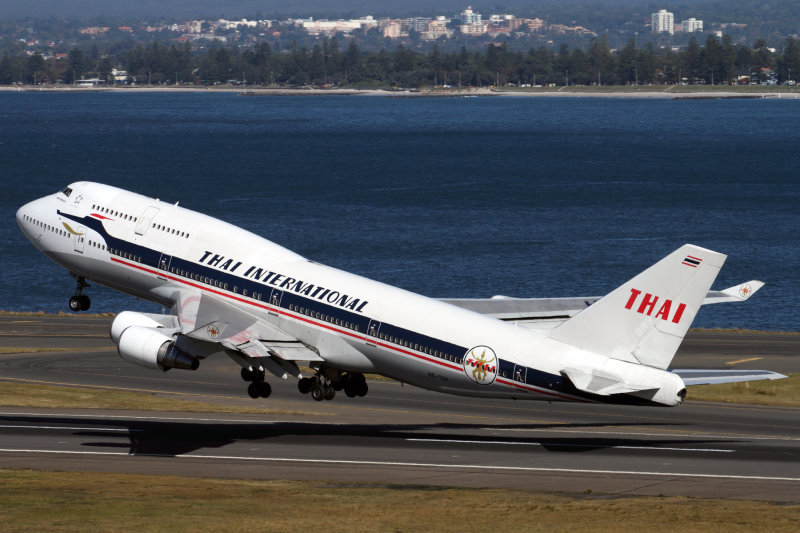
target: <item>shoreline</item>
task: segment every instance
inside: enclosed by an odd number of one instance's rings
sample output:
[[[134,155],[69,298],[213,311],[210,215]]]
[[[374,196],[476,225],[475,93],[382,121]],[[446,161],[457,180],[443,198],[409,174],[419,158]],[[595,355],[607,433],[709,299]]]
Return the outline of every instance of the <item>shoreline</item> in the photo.
[[[375,96],[403,98],[428,97],[544,97],[591,98],[673,99],[746,99],[763,98],[800,100],[800,88],[779,86],[769,90],[762,88],[719,86],[672,86],[662,87],[652,86],[631,88],[626,86],[594,87],[579,86],[544,88],[461,88],[396,89],[320,88],[276,88],[255,86],[247,87],[223,86],[136,86],[114,87],[36,86],[0,86],[1,92],[63,92],[86,93],[104,92],[125,93],[232,93],[244,96]]]

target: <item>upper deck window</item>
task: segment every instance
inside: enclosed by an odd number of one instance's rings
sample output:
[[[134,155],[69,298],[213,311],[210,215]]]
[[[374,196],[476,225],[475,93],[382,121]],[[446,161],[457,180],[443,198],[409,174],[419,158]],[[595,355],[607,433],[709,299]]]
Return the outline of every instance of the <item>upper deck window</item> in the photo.
[[[70,197],[72,190],[70,187],[65,187],[61,192],[65,194],[65,196]]]

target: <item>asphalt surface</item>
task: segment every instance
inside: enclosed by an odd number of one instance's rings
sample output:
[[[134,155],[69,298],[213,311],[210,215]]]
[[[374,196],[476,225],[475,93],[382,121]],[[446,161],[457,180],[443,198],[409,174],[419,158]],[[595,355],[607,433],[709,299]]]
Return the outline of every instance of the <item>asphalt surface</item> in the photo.
[[[360,483],[405,484],[521,488],[550,491],[736,498],[800,503],[800,409],[689,402],[675,408],[657,408],[472,399],[443,395],[388,381],[370,380],[367,397],[351,399],[340,393],[332,402],[315,402],[297,391],[295,380],[270,379],[274,392],[269,399],[250,400],[234,363],[225,359],[203,361],[198,371],[151,371],[122,361],[107,336],[108,318],[0,316],[0,351],[0,374],[0,380],[144,391],[163,399],[167,412],[112,411],[101,408],[74,410],[0,407],[0,467],[162,474],[250,479],[303,479]],[[760,368],[787,373],[800,372],[800,335],[709,333],[690,333],[676,358],[673,367],[712,368]],[[247,415],[180,413],[177,398],[240,406],[256,406],[275,410],[269,414]],[[15,352],[15,348],[37,348],[35,353]]]

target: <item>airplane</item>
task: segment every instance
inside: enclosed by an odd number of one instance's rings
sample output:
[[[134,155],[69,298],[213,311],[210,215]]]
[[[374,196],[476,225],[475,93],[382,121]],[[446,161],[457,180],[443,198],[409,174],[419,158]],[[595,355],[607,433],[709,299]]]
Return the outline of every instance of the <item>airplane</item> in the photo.
[[[434,391],[476,397],[666,406],[677,406],[686,398],[686,385],[783,378],[783,374],[761,370],[669,370],[669,365],[700,307],[706,303],[746,300],[764,284],[755,280],[721,291],[709,291],[727,255],[687,243],[602,298],[447,300],[433,299],[317,263],[253,233],[189,209],[104,184],[82,181],[22,206],[15,215],[23,234],[45,255],[66,269],[76,280],[76,289],[68,304],[73,312],[90,309],[87,279],[171,309],[170,315],[123,311],[111,322],[110,335],[123,359],[148,368],[196,370],[202,360],[222,353],[238,364],[250,398],[266,398],[271,394],[267,373],[281,379],[298,378],[298,390],[318,401],[331,400],[339,390],[351,398],[368,394],[366,375],[372,373]],[[314,373],[304,376],[301,365]]]

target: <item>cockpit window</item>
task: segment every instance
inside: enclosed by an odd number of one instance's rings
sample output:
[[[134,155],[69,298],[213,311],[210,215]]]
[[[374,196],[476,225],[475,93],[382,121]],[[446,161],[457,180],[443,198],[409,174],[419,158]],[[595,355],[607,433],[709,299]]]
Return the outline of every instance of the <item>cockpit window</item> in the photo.
[[[72,191],[73,190],[69,187],[65,187],[61,192],[65,194],[65,196],[69,197],[71,195]]]

